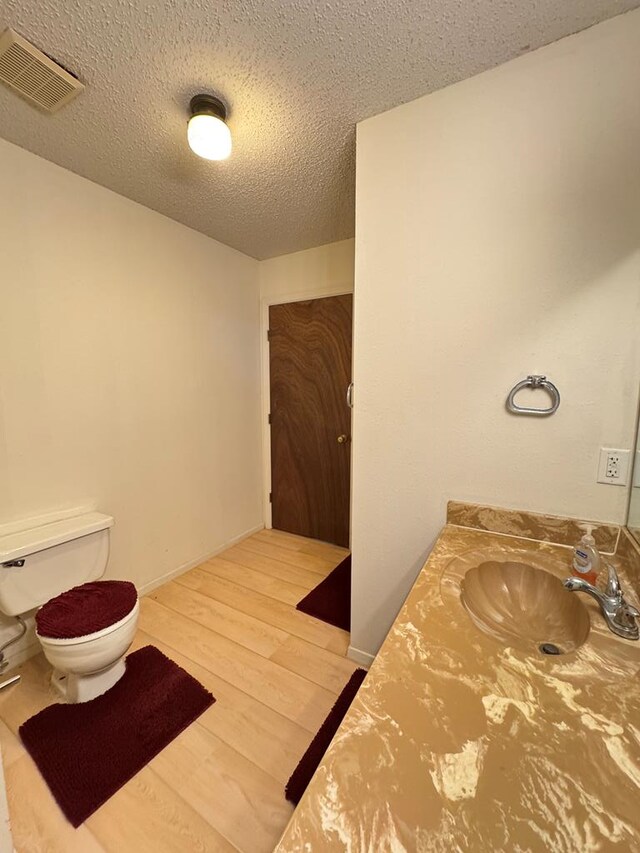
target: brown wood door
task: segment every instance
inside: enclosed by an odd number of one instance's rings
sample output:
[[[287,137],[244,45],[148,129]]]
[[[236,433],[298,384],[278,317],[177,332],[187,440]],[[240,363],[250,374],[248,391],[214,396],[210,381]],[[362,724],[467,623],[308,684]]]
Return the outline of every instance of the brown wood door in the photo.
[[[271,424],[272,518],[274,528],[344,546],[349,546],[351,412],[345,397],[351,378],[352,342],[352,295],[345,295],[271,306],[269,312]]]

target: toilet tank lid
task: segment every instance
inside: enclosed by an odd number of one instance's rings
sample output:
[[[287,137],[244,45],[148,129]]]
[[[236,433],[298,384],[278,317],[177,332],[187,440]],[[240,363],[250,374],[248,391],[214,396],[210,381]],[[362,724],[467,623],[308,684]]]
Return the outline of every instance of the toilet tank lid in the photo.
[[[0,537],[0,564],[19,559],[60,544],[112,527],[114,523],[113,517],[97,512],[90,512],[35,527],[13,532]]]

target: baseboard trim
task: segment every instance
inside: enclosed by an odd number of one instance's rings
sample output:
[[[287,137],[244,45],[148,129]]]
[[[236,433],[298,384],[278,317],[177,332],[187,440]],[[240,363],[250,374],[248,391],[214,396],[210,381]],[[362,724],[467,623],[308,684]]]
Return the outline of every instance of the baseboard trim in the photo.
[[[185,563],[163,575],[149,582],[138,589],[138,593],[139,597],[147,595],[155,589],[204,562],[218,555],[227,549],[238,543],[257,532],[264,529],[264,523],[260,524],[226,541],[215,549]]]
[[[375,656],[349,645],[347,653],[347,657],[351,660],[363,665],[368,668],[373,663]]]

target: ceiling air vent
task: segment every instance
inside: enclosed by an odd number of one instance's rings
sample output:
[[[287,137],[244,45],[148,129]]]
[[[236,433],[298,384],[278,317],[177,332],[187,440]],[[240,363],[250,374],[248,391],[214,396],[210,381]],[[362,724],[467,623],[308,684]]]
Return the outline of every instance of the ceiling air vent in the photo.
[[[56,112],[60,108],[65,105],[84,89],[84,85],[78,81],[75,77],[14,31],[8,28],[0,37],[0,80],[31,103],[50,113]]]

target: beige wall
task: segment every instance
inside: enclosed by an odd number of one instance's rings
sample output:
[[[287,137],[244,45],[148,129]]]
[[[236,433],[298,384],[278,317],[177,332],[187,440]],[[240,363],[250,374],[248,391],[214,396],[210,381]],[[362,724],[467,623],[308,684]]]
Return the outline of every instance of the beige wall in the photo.
[[[444,521],[448,497],[623,522],[627,490],[595,483],[599,446],[631,448],[638,393],[640,306],[640,10],[615,19],[478,76],[364,122],[358,126],[355,316],[354,504],[352,538],[354,557],[352,648],[369,654],[376,651]],[[504,401],[513,383],[532,372],[547,373],[563,394],[560,411],[549,419],[515,417],[505,412]]]
[[[353,238],[273,258],[260,262],[260,293],[262,301],[270,304],[353,291],[354,279],[354,264],[355,242]]]
[[[131,579],[143,590],[262,524],[261,480],[258,262],[6,142],[0,142],[0,177],[4,201],[0,208],[0,523],[67,507],[92,505],[116,517],[107,577]]]
[[[632,456],[631,489],[628,518],[627,523],[640,543],[640,429],[638,433],[635,452]]]
[[[269,495],[271,479],[270,442],[268,415],[270,410],[269,379],[269,351],[266,335],[268,327],[268,311],[269,305],[322,297],[352,292],[354,281],[354,262],[355,240],[350,239],[261,261],[259,270],[261,305],[262,401],[263,489],[264,522],[267,526],[271,526]]]

